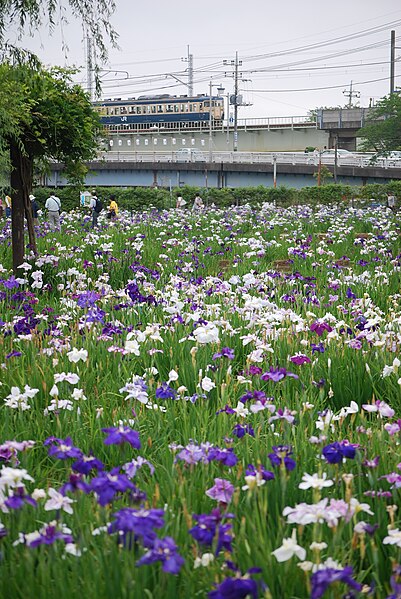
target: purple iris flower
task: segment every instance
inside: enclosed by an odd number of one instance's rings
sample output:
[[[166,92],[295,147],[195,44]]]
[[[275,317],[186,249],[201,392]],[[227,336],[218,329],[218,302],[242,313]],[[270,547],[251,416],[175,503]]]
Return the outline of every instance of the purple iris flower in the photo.
[[[225,407],[217,411],[216,414],[217,415],[224,412],[224,413],[228,414],[232,414],[236,413],[234,409],[232,408],[227,404],[226,403]]]
[[[115,532],[123,533],[123,535],[132,534],[137,538],[141,537],[145,547],[151,547],[157,537],[154,528],[159,529],[164,526],[164,510],[160,509],[149,509],[141,508],[137,509],[129,508],[124,508],[113,514],[114,521],[109,525],[108,530],[109,535]]]
[[[370,459],[367,459],[363,460],[362,465],[364,467],[372,469],[377,468],[380,460],[380,456],[376,456],[375,458],[368,460]]]
[[[69,481],[63,485],[60,489],[60,493],[65,496],[69,492],[75,493],[76,492],[81,491],[87,494],[91,491],[90,485],[83,480],[83,475],[79,474],[71,473],[69,479]]]
[[[216,543],[215,556],[223,549],[232,553],[232,546],[231,544],[233,539],[231,533],[232,525],[229,523],[222,523],[226,520],[234,518],[234,514],[222,514],[218,508],[216,508],[209,514],[205,514],[193,515],[193,519],[198,523],[194,527],[189,530],[189,534],[199,543],[206,546],[211,547],[214,541]]]
[[[273,453],[267,454],[273,466],[277,466],[279,467],[284,466],[286,470],[291,471],[296,467],[296,463],[290,456],[293,454],[291,446],[280,445],[280,446],[272,446]]]
[[[263,370],[259,367],[255,365],[251,365],[248,369],[245,374],[248,376],[257,376],[261,374],[262,374]]]
[[[185,560],[177,552],[177,545],[171,537],[166,537],[162,539],[155,539],[153,546],[146,554],[137,561],[136,565],[139,566],[152,564],[158,561],[162,562],[162,567],[163,571],[173,574],[178,574]]]
[[[355,293],[353,293],[351,288],[349,286],[346,291],[346,297],[350,299],[356,299],[356,297]]]
[[[73,443],[71,437],[67,437],[65,440],[53,437],[49,437],[49,438],[45,440],[44,445],[51,445],[47,454],[58,459],[64,460],[69,458],[73,458],[78,459],[82,457],[83,453],[79,448],[73,446]]]
[[[322,342],[321,342],[318,344],[311,343],[311,346],[312,354],[317,353],[323,353],[325,352],[325,348]]]
[[[51,545],[58,540],[62,540],[66,543],[73,543],[73,539],[72,535],[63,532],[57,529],[57,527],[53,525],[46,525],[40,532],[40,537],[37,538],[29,542],[29,547],[33,548],[37,547],[41,545]]]
[[[297,365],[302,365],[306,363],[311,363],[311,361],[309,357],[303,354],[297,354],[291,357],[290,356],[290,361]]]
[[[234,487],[229,481],[225,479],[215,478],[214,481],[215,482],[214,486],[207,490],[206,493],[207,496],[221,503],[227,504],[230,502],[234,492]]]
[[[242,438],[243,437],[247,434],[253,437],[255,436],[254,429],[248,424],[243,425],[239,424],[236,424],[233,429],[232,434],[238,438]]]
[[[222,357],[225,357],[231,360],[234,359],[234,350],[228,347],[224,347],[218,352],[213,355],[213,360],[215,360]]]
[[[238,459],[234,452],[233,448],[220,448],[216,447],[211,449],[208,453],[208,457],[207,458],[209,462],[213,461],[217,461],[221,463],[226,466],[231,467],[237,465]]]
[[[105,315],[106,317],[106,312],[96,306],[95,306],[89,310],[88,311],[86,316],[85,319],[86,322],[99,322],[104,323]]]
[[[11,289],[19,287],[19,284],[14,275],[13,275],[7,280],[3,280],[1,281],[3,285],[6,289]]]
[[[397,565],[393,566],[393,573],[390,580],[391,588],[393,592],[392,594],[387,597],[387,599],[399,599],[401,596],[401,567],[398,563]]]
[[[104,464],[98,459],[94,456],[91,455],[89,456],[82,455],[82,457],[72,464],[72,469],[78,473],[87,475],[91,470],[104,470]]]
[[[90,488],[98,495],[98,503],[103,506],[107,505],[113,501],[114,497],[117,493],[123,493],[127,491],[136,491],[135,485],[130,481],[126,475],[119,473],[119,467],[112,469],[109,473],[103,471],[99,473],[99,475],[90,481]]]
[[[100,295],[97,293],[92,291],[88,291],[83,293],[82,293],[78,296],[77,301],[78,306],[82,308],[92,307],[95,305],[96,301],[100,299]]]
[[[354,459],[356,454],[356,449],[360,446],[356,444],[352,444],[347,441],[343,441],[339,442],[335,442],[324,447],[322,453],[327,462],[332,464],[336,464],[342,462],[343,458]]]
[[[25,503],[34,507],[38,506],[36,502],[30,495],[26,494],[25,489],[23,486],[13,489],[13,495],[7,498],[5,502],[4,502],[6,506],[10,509],[18,510],[18,509],[22,508]]]
[[[287,371],[284,367],[280,367],[276,368],[271,367],[270,370],[262,374],[260,378],[263,380],[270,380],[273,382],[278,382],[282,380],[287,377],[298,379],[298,375],[295,374],[290,371]]]
[[[254,390],[256,391],[249,391],[242,395],[239,400],[240,402],[245,404],[247,400],[263,401],[267,399],[266,396],[265,392],[258,390]]]
[[[109,434],[104,441],[104,444],[108,445],[112,445],[116,444],[118,445],[122,444],[126,442],[136,449],[140,449],[141,445],[138,432],[134,430],[127,426],[122,426],[118,427],[103,428],[102,432]]]
[[[167,382],[163,382],[156,390],[155,394],[157,399],[175,399],[176,395],[176,391],[172,388],[171,388]]]
[[[311,324],[310,329],[312,332],[316,332],[319,337],[323,335],[324,331],[330,332],[333,330],[331,326],[324,322],[315,321],[315,322]]]
[[[330,568],[319,570],[312,575],[310,580],[311,582],[311,599],[320,599],[332,583],[338,582],[342,582],[354,590],[359,591],[362,589],[362,585],[356,582],[352,577],[353,571],[352,567],[346,567],[342,570],[338,570]]]
[[[14,350],[13,351],[6,355],[6,359],[9,359],[13,357],[18,357],[22,355],[22,352]]]
[[[274,479],[275,477],[274,473],[265,469],[262,465],[259,465],[256,469],[253,464],[249,464],[246,470],[246,475],[254,476],[258,473],[261,475],[263,480],[268,481]]]
[[[208,593],[208,599],[245,599],[250,597],[253,599],[257,599],[259,595],[257,581],[250,579],[230,577],[226,579],[216,587],[216,589]]]

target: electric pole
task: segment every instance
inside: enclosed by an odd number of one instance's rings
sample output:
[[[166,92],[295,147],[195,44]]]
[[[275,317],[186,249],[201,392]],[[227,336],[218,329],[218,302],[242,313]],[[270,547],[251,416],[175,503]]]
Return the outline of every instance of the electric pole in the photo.
[[[390,49],[390,94],[393,94],[395,90],[395,35],[395,30],[391,30]]]
[[[187,49],[187,56],[188,57],[180,59],[184,62],[188,62],[188,85],[187,83],[188,90],[188,94],[191,98],[193,95],[193,54],[190,53],[190,47],[188,44]]]
[[[236,51],[235,60],[231,60],[230,62],[226,60],[222,61],[224,65],[230,65],[234,67],[234,94],[231,98],[230,103],[234,105],[234,129],[233,150],[234,152],[238,151],[238,106],[242,104],[242,98],[238,95],[239,87],[239,79],[243,74],[238,72],[238,67],[242,65],[242,60],[238,60],[238,51]]]
[[[350,99],[348,101],[348,106],[347,106],[349,109],[352,108],[352,101],[354,97],[356,98],[360,98],[360,92],[355,90],[353,90],[353,82],[351,81],[349,90],[343,90],[343,94]]]
[[[93,71],[92,48],[92,41],[89,35],[86,38],[86,52],[87,74],[87,90],[89,97],[92,102],[93,99],[93,76],[92,78]]]

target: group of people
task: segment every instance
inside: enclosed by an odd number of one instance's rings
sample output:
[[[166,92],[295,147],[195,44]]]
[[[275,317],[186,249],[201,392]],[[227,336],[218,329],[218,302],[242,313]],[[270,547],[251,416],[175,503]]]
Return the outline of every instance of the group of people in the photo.
[[[98,224],[98,218],[103,209],[103,203],[97,195],[96,190],[92,190],[92,194],[89,206],[92,216],[92,228],[96,228]],[[111,220],[116,220],[118,215],[119,209],[114,194],[111,194],[110,197],[109,205],[107,209],[107,218]]]
[[[199,211],[203,210],[204,206],[204,204],[202,198],[197,194],[194,200],[192,210],[196,212]],[[181,195],[177,195],[176,208],[179,209],[183,209],[186,204],[187,203]]]

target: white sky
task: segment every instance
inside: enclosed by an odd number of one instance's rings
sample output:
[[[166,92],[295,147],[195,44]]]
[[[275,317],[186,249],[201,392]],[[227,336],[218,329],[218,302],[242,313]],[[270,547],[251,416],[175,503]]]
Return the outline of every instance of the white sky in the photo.
[[[217,86],[221,83],[227,92],[233,93],[233,78],[225,75],[232,71],[232,67],[223,66],[223,59],[234,60],[236,49],[242,63],[240,89],[244,101],[253,105],[239,108],[239,118],[297,115],[303,115],[316,106],[346,105],[347,99],[342,92],[353,81],[354,88],[360,92],[360,105],[367,106],[371,98],[377,99],[389,93],[390,30],[395,29],[397,37],[396,85],[401,86],[401,0],[336,0],[332,2],[321,0],[251,0],[247,2],[236,0],[191,2],[187,0],[157,0],[145,2],[130,0],[117,0],[117,11],[112,20],[119,37],[120,50],[110,49],[107,69],[126,72],[103,74],[103,97],[135,97],[146,94],[168,93],[178,95],[187,93],[187,88],[172,78],[170,72],[185,81],[187,64],[180,59],[186,56],[188,44],[194,57],[194,92],[209,94],[209,79]],[[25,37],[22,44],[36,52],[45,64],[83,66],[83,71],[77,78],[86,86],[85,51],[82,28],[78,23],[71,22],[69,26],[57,27],[51,38],[45,27],[32,38]],[[326,46],[297,51],[276,57],[270,54],[326,42]],[[62,39],[70,46],[67,58],[62,49]],[[364,33],[357,38],[333,42],[339,38]],[[333,86],[338,88],[303,91],[296,90]],[[365,31],[382,27],[381,31]],[[378,79],[382,81],[363,83]],[[374,45],[369,49],[360,48]]]

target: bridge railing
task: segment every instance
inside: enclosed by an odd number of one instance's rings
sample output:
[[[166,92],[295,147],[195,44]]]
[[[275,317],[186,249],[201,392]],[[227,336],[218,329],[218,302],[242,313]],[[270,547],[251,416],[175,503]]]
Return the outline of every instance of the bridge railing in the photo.
[[[284,164],[318,166],[319,162],[319,153],[291,152],[224,152],[212,151],[211,156],[213,163],[226,163],[233,164],[237,163],[258,164]],[[168,163],[180,164],[191,163],[209,163],[209,152],[197,151],[184,156],[179,151],[161,152],[114,151],[104,153],[99,156],[99,160],[107,162]],[[337,166],[347,166],[364,167],[375,166],[381,168],[401,168],[401,159],[389,158],[381,158],[374,161],[373,154],[361,153],[353,153],[349,155],[337,155]],[[324,155],[320,157],[322,165],[334,165],[334,154]]]

